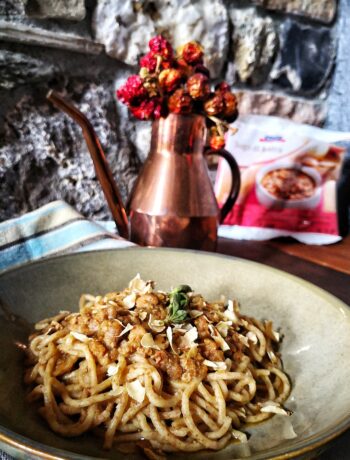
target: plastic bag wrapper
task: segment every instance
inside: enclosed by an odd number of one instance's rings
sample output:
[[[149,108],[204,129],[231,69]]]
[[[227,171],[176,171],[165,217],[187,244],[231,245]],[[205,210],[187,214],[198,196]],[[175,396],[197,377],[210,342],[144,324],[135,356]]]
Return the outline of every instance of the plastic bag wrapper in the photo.
[[[236,203],[219,230],[219,235],[223,237],[251,240],[266,240],[282,236],[290,236],[301,242],[309,244],[329,244],[337,242],[348,233],[348,209],[350,193],[350,133],[341,133],[296,123],[282,118],[254,115],[239,117],[232,126],[238,129],[236,134],[227,136],[226,148],[235,158],[239,166],[241,174],[241,189]],[[215,191],[219,204],[224,202],[229,193],[231,177],[228,166],[224,160],[220,160],[215,185]]]

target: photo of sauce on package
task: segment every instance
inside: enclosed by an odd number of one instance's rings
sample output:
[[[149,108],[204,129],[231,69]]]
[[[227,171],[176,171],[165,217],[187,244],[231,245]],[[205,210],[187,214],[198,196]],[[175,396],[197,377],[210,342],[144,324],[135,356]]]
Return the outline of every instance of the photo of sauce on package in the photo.
[[[263,240],[281,236],[291,236],[303,242],[315,244],[329,244],[340,240],[342,235],[338,215],[337,182],[340,177],[346,148],[334,144],[336,139],[342,140],[350,138],[348,133],[336,133],[274,117],[252,115],[239,118],[233,125],[238,129],[236,134],[227,136],[226,149],[233,154],[240,168],[241,174],[241,188],[239,197],[220,230],[221,236],[243,239]],[[230,186],[230,177],[228,169],[224,161],[220,161],[216,181],[215,188],[219,203],[224,201]]]

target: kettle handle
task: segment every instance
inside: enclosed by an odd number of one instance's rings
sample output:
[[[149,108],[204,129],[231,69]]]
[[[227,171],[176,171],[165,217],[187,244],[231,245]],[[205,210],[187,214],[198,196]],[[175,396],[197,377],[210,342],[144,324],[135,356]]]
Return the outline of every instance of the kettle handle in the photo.
[[[205,151],[205,155],[217,155],[225,159],[229,165],[231,173],[231,188],[228,197],[220,210],[219,221],[222,224],[225,218],[232,208],[238,196],[240,189],[240,171],[237,163],[231,153],[224,149],[214,150],[210,149]]]

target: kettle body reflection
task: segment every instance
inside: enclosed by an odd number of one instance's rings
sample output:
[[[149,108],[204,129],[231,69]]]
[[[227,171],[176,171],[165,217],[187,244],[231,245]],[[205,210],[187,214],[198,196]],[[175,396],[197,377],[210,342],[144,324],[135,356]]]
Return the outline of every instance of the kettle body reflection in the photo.
[[[118,188],[113,177],[98,139],[90,123],[80,111],[54,91],[50,91],[47,97],[55,105],[73,118],[82,128],[95,168],[97,177],[100,182],[120,235],[140,245],[188,248],[204,250],[215,250],[216,246],[218,225],[231,209],[238,195],[240,184],[239,168],[231,155],[226,150],[204,151],[207,134],[205,119],[202,115],[191,114],[187,115],[170,114],[153,122],[150,152],[135,183],[126,207],[123,205]],[[225,158],[229,163],[232,175],[232,184],[230,193],[223,207],[219,210],[208,172],[205,154],[216,154]]]

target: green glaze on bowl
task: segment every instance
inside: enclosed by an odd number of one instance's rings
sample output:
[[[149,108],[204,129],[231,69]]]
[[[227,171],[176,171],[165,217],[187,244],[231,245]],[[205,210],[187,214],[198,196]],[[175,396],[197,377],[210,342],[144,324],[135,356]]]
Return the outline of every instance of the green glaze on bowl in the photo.
[[[120,459],[127,457],[115,450],[108,452],[102,450],[100,441],[90,434],[73,439],[65,439],[51,432],[42,420],[24,400],[23,373],[23,353],[19,347],[25,340],[33,323],[62,309],[76,311],[81,293],[103,294],[108,291],[123,288],[139,272],[142,278],[155,280],[159,289],[167,290],[179,284],[187,284],[213,301],[222,294],[239,300],[243,312],[261,319],[272,319],[276,328],[283,333],[282,355],[285,367],[292,381],[293,389],[286,406],[294,412],[291,417],[276,416],[264,423],[249,427],[245,430],[252,435],[246,445],[233,444],[219,452],[204,452],[190,455],[195,459],[216,460],[241,459],[260,460],[267,459],[310,458],[328,442],[350,426],[350,309],[342,302],[320,289],[286,273],[255,263],[219,255],[185,250],[165,249],[128,248],[122,249],[73,254],[49,259],[7,272],[0,277],[0,298],[2,306],[0,310],[0,447],[18,458],[75,459],[109,458]],[[129,455],[130,460],[140,458],[136,455]],[[186,455],[171,456],[184,459]]]

